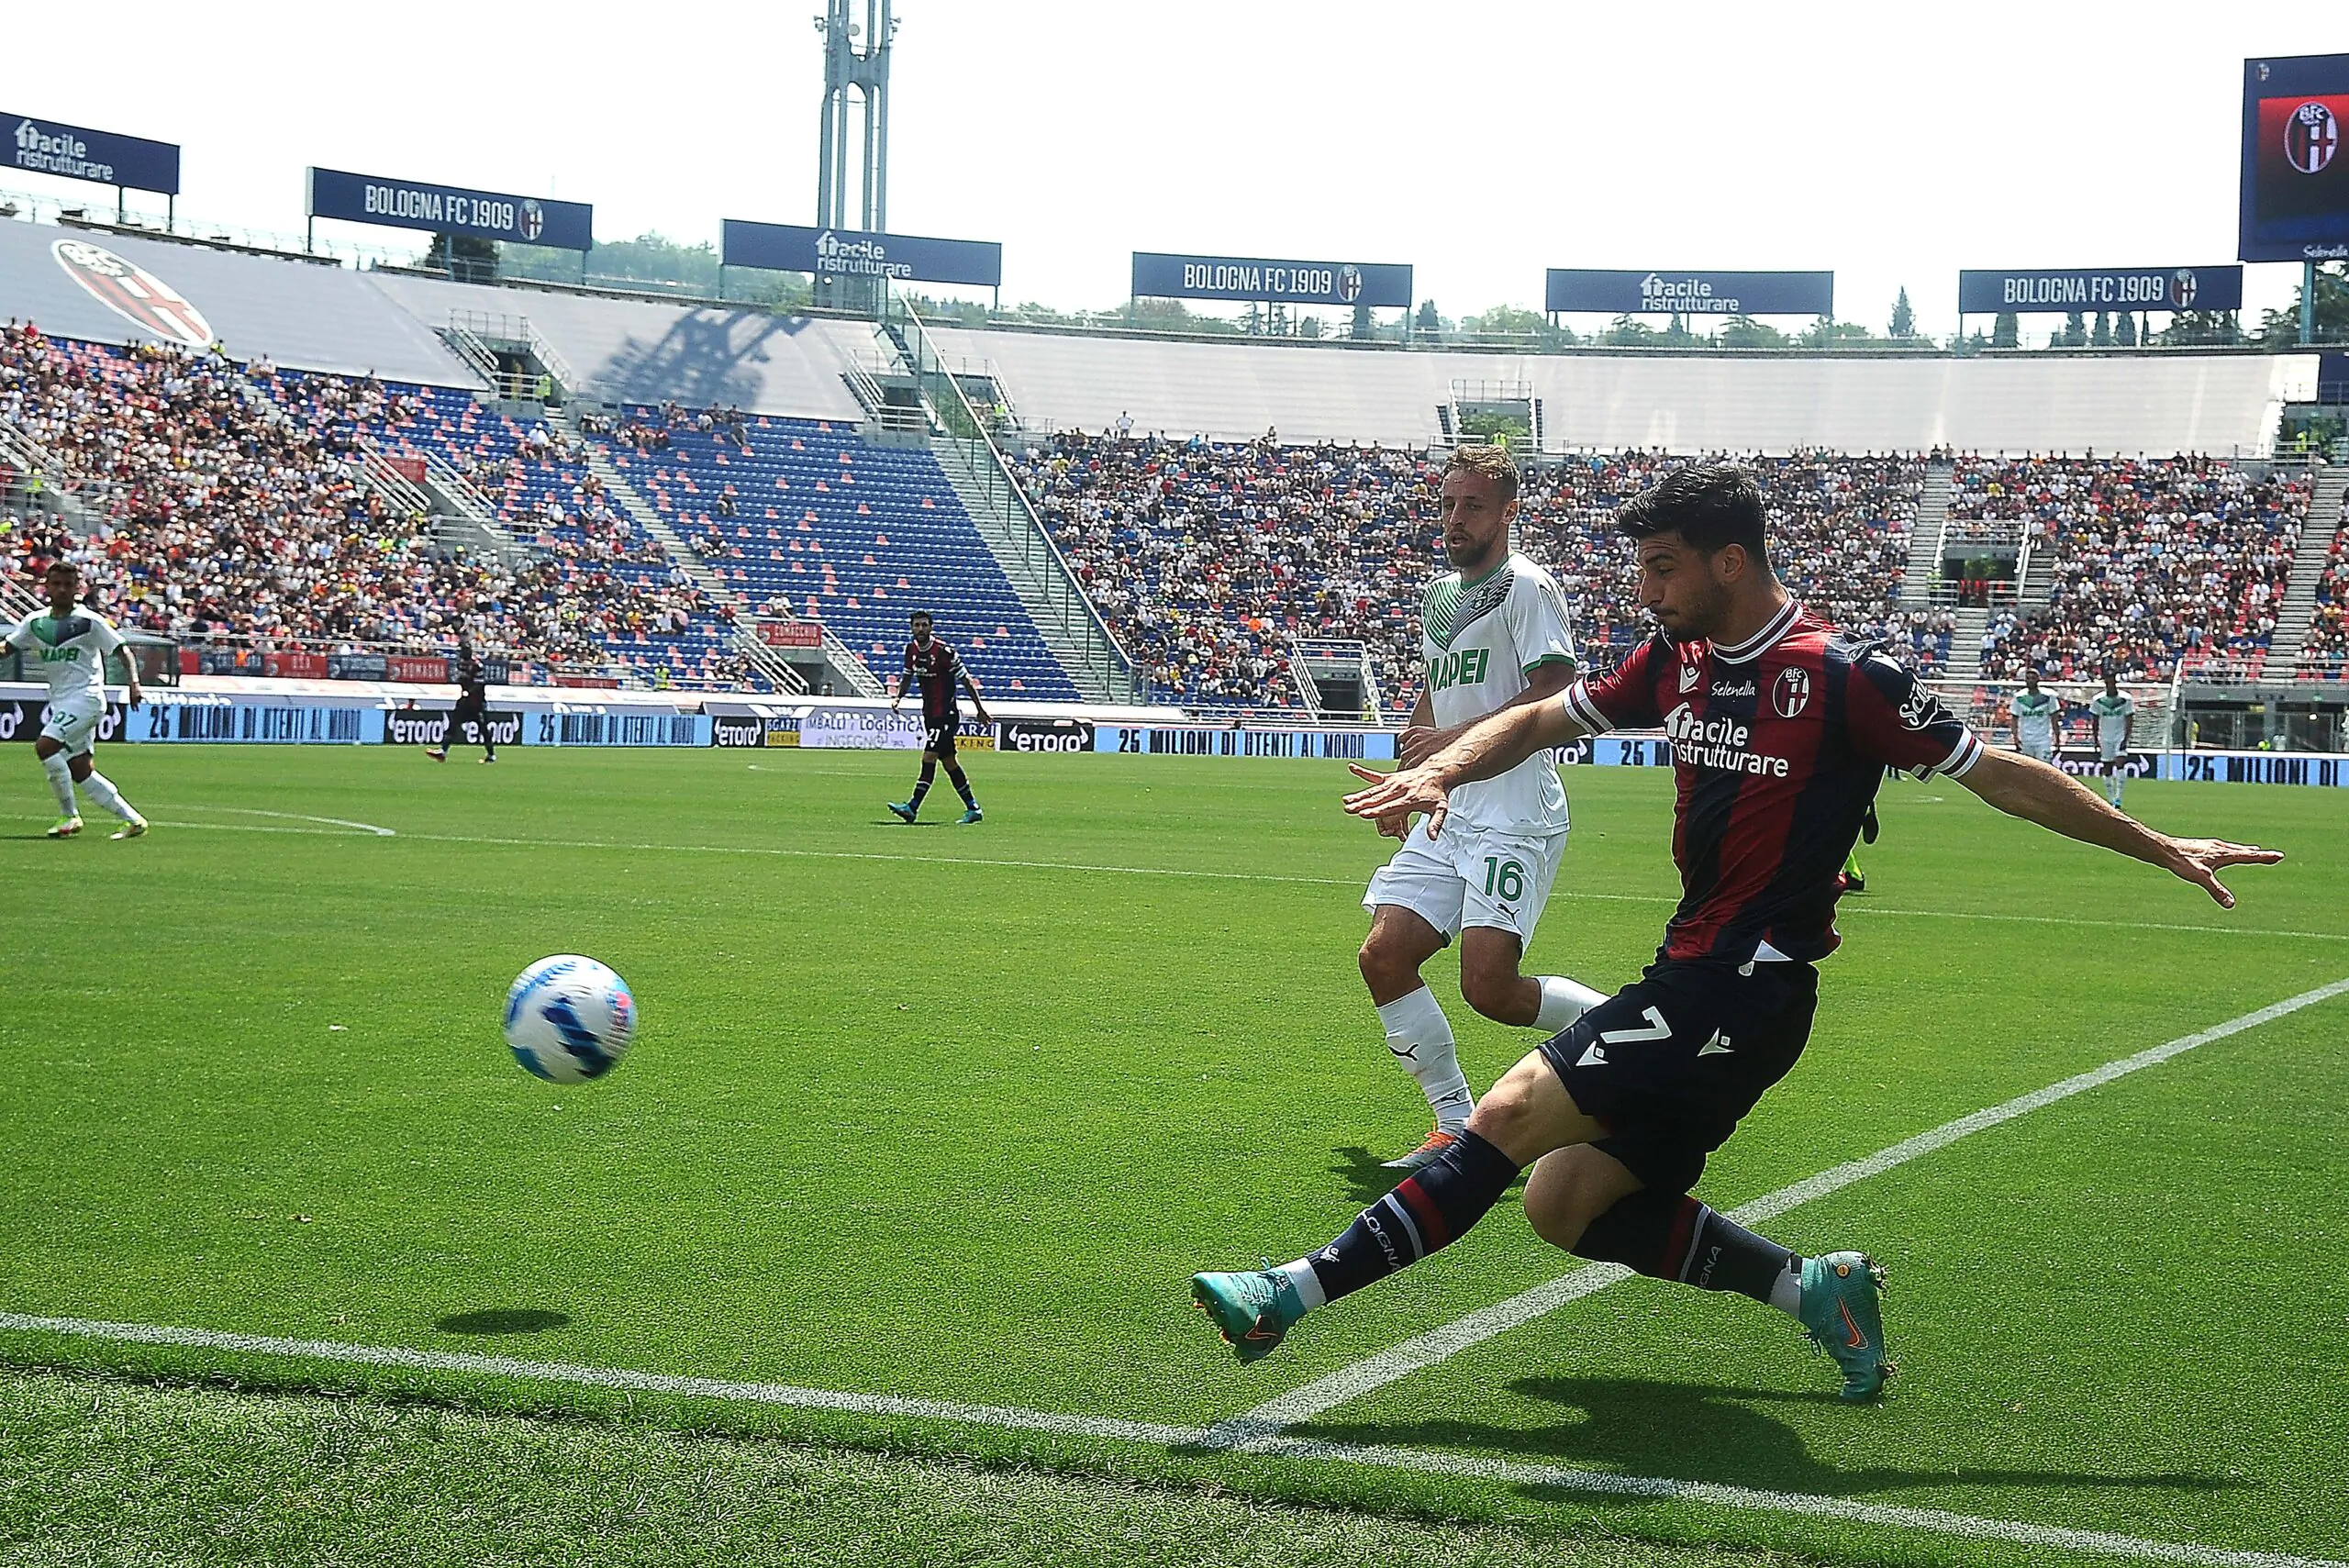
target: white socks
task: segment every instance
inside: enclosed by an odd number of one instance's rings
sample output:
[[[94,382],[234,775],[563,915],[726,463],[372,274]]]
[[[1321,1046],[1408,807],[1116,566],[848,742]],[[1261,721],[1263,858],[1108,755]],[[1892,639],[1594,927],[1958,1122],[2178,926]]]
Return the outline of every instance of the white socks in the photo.
[[[1542,976],[1537,979],[1542,996],[1534,1027],[1553,1036],[1564,1030],[1584,1013],[1608,998],[1604,995],[1564,976]]]
[[[102,806],[126,822],[136,820],[139,816],[111,783],[102,774],[93,771],[82,783],[82,787]]]
[[[1457,1061],[1455,1042],[1450,1025],[1431,990],[1424,985],[1403,997],[1377,1007],[1389,1051],[1421,1086],[1441,1129],[1455,1132],[1465,1124],[1475,1106],[1474,1097]]]
[[[1768,1305],[1798,1318],[1801,1291],[1801,1274],[1798,1257],[1796,1267],[1781,1270],[1773,1280]]]
[[[1300,1259],[1277,1267],[1275,1271],[1286,1278],[1295,1289],[1302,1303],[1308,1311],[1326,1305],[1326,1295],[1308,1260]]]
[[[41,765],[49,779],[63,817],[78,816],[78,808],[67,758],[61,751],[41,759]]]

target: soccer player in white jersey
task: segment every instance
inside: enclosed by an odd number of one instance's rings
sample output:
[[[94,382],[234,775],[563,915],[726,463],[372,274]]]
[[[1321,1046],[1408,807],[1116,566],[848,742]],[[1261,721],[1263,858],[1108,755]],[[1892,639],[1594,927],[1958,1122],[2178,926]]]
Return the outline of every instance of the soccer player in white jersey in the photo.
[[[2009,699],[2016,751],[2034,760],[2052,763],[2054,760],[2054,728],[2062,705],[2054,694],[2042,690],[2036,669],[2026,671],[2024,689]]]
[[[1464,1000],[1497,1022],[1558,1032],[1604,995],[1568,978],[1520,974],[1520,961],[1551,891],[1569,828],[1567,804],[1552,753],[1544,752],[1492,780],[1469,786],[1452,817],[1461,830],[1435,840],[1402,827],[1402,845],[1373,878],[1363,901],[1373,923],[1357,956],[1392,1054],[1419,1084],[1435,1117],[1434,1129],[1418,1148],[1386,1162],[1390,1169],[1416,1170],[1450,1148],[1475,1108],[1449,1022],[1419,970],[1457,936]],[[1553,699],[1575,673],[1571,617],[1558,586],[1541,567],[1509,547],[1519,506],[1517,469],[1505,451],[1494,446],[1455,448],[1444,470],[1439,510],[1444,547],[1453,569],[1429,586],[1422,606],[1424,684],[1401,748],[1406,767],[1434,751],[1438,734],[1509,706]]]
[[[94,766],[94,741],[106,710],[105,659],[126,643],[110,622],[78,606],[82,574],[72,563],[60,561],[50,567],[43,580],[51,613],[25,618],[6,634],[8,646],[38,658],[50,690],[47,716],[34,749],[61,807],[61,817],[48,831],[49,838],[68,838],[83,830],[74,791],[77,784],[124,822],[113,839],[139,838],[148,830],[148,823]],[[144,702],[135,663],[128,662],[127,700],[133,708]]]
[[[2109,669],[2105,675],[2105,689],[2087,705],[2095,720],[2100,768],[2106,777],[2108,800],[2117,808],[2121,806],[2125,786],[2126,761],[2131,723],[2136,709],[2132,699],[2118,689],[2116,675]]]

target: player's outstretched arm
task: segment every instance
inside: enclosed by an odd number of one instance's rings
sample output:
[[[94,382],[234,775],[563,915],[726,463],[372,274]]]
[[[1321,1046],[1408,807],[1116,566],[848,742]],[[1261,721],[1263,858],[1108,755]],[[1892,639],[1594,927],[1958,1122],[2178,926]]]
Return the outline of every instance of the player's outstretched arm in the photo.
[[[2221,907],[2232,908],[2236,901],[2217,873],[2232,866],[2274,864],[2284,858],[2282,851],[2216,840],[2173,838],[2150,828],[2114,807],[2062,770],[2019,754],[1986,750],[1958,781],[1993,807],[2082,842],[2106,848],[2163,868],[2205,890]]]
[[[1563,701],[1554,700],[1529,705],[1506,706],[1476,721],[1421,765],[1383,774],[1350,763],[1350,770],[1371,785],[1346,796],[1343,803],[1348,813],[1377,821],[1426,813],[1428,837],[1437,838],[1447,815],[1450,788],[1497,776],[1541,751],[1564,745],[1586,732],[1568,713]]]

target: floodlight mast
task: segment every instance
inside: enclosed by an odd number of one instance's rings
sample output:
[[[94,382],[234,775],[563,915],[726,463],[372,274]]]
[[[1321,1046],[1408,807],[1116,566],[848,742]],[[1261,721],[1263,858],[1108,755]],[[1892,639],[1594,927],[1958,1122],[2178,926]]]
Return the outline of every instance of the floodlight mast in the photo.
[[[863,21],[852,19],[859,0],[826,0],[829,11],[813,21],[824,39],[825,80],[820,134],[817,226],[820,228],[849,228],[851,99],[852,88],[861,96],[863,108],[862,200],[855,228],[873,232],[885,230],[889,53],[897,24],[893,15],[893,0],[863,0]],[[817,279],[818,301],[825,304],[843,281]]]

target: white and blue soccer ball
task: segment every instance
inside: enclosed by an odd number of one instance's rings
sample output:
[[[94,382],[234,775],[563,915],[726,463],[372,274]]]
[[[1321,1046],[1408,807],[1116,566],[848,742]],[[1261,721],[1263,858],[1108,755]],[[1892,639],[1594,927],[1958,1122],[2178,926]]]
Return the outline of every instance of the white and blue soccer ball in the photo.
[[[596,960],[578,955],[553,955],[527,967],[509,989],[504,1015],[504,1032],[517,1062],[532,1074],[551,1082],[568,1084],[600,1078],[616,1067],[627,1052],[637,1026],[638,1011],[630,988],[614,970]]]

